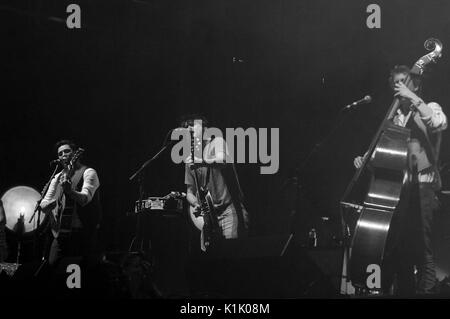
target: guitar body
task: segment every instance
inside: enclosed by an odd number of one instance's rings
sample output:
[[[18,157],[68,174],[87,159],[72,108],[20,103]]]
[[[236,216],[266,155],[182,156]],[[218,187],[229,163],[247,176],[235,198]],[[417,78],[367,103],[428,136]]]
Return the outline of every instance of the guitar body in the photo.
[[[62,190],[60,196],[56,199],[54,207],[51,212],[50,224],[54,235],[58,236],[60,232],[63,233],[70,233],[71,229],[71,225],[73,212],[75,207],[75,202],[63,194]],[[72,178],[75,171],[75,164],[83,153],[85,149],[78,148],[75,152],[66,168],[61,171],[57,178],[59,184],[63,176],[66,180],[70,180]]]
[[[204,217],[204,213],[196,213],[194,207],[190,206],[189,211],[191,220],[197,229],[202,230],[204,226],[205,222]],[[214,208],[215,210],[213,203],[211,195],[208,191],[205,197],[205,203],[208,208],[209,212],[211,212],[211,214],[215,214]]]
[[[59,233],[63,233],[68,234],[71,230],[72,217],[75,203],[71,200],[66,197],[68,196],[63,196],[63,192],[55,202],[55,207],[51,211],[50,218],[50,225],[53,232],[56,237]]]
[[[208,177],[207,177],[204,188],[200,184],[197,169],[193,164],[190,168],[192,171],[197,194],[196,195],[200,208],[200,212],[195,212],[191,206],[190,211],[190,217],[194,224],[202,233],[204,248],[205,251],[213,242],[221,236],[221,232],[219,228],[217,217],[211,194],[206,187]],[[201,143],[196,145],[195,144],[194,131],[191,129],[191,159],[195,159],[196,149],[198,153],[203,154]],[[208,172],[206,176],[209,176]]]

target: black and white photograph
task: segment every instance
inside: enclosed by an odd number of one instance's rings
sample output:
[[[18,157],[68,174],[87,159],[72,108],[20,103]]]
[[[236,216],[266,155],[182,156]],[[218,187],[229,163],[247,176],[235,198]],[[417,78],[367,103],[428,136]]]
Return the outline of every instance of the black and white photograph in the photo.
[[[2,0],[0,4],[0,105],[0,295],[2,299],[48,299],[176,300],[167,307],[178,317],[212,317],[251,314],[263,317],[274,315],[275,300],[326,299],[450,299],[450,136],[449,131],[450,93],[450,1],[446,0],[53,0]]]

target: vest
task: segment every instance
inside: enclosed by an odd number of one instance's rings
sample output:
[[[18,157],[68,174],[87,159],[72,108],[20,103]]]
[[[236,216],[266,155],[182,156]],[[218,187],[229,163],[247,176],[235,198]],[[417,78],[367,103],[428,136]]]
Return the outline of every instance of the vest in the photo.
[[[419,113],[416,112],[413,118],[408,121],[407,128],[411,129],[411,137],[408,145],[410,170],[413,164],[417,164],[417,171],[420,173],[434,172],[435,175],[434,184],[435,191],[441,189],[441,179],[439,171],[439,158],[441,139],[441,132],[432,132],[432,130],[427,127],[420,117]]]
[[[100,185],[95,192],[90,202],[86,206],[77,205],[76,212],[81,222],[84,229],[89,232],[99,228],[102,218],[102,207],[100,197]],[[89,167],[84,167],[82,171],[82,177],[79,182],[77,186],[77,191],[81,191],[84,179],[84,171]]]

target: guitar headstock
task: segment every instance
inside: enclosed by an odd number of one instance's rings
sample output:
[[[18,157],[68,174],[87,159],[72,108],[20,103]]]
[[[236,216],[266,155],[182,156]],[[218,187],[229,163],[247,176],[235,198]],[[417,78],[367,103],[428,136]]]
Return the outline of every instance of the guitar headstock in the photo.
[[[78,160],[84,152],[85,150],[82,148],[78,148],[74,153],[70,161],[69,165],[70,167],[74,167],[74,165]]]

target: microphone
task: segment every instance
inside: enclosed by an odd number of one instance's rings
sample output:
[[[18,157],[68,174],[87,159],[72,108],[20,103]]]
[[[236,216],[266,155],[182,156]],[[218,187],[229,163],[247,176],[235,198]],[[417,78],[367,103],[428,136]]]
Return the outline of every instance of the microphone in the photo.
[[[50,165],[56,164],[59,164],[63,162],[59,159],[56,159],[49,162]]]
[[[358,105],[370,103],[372,100],[371,96],[370,95],[366,95],[365,97],[346,106],[345,105],[345,109],[351,109],[353,107]]]

